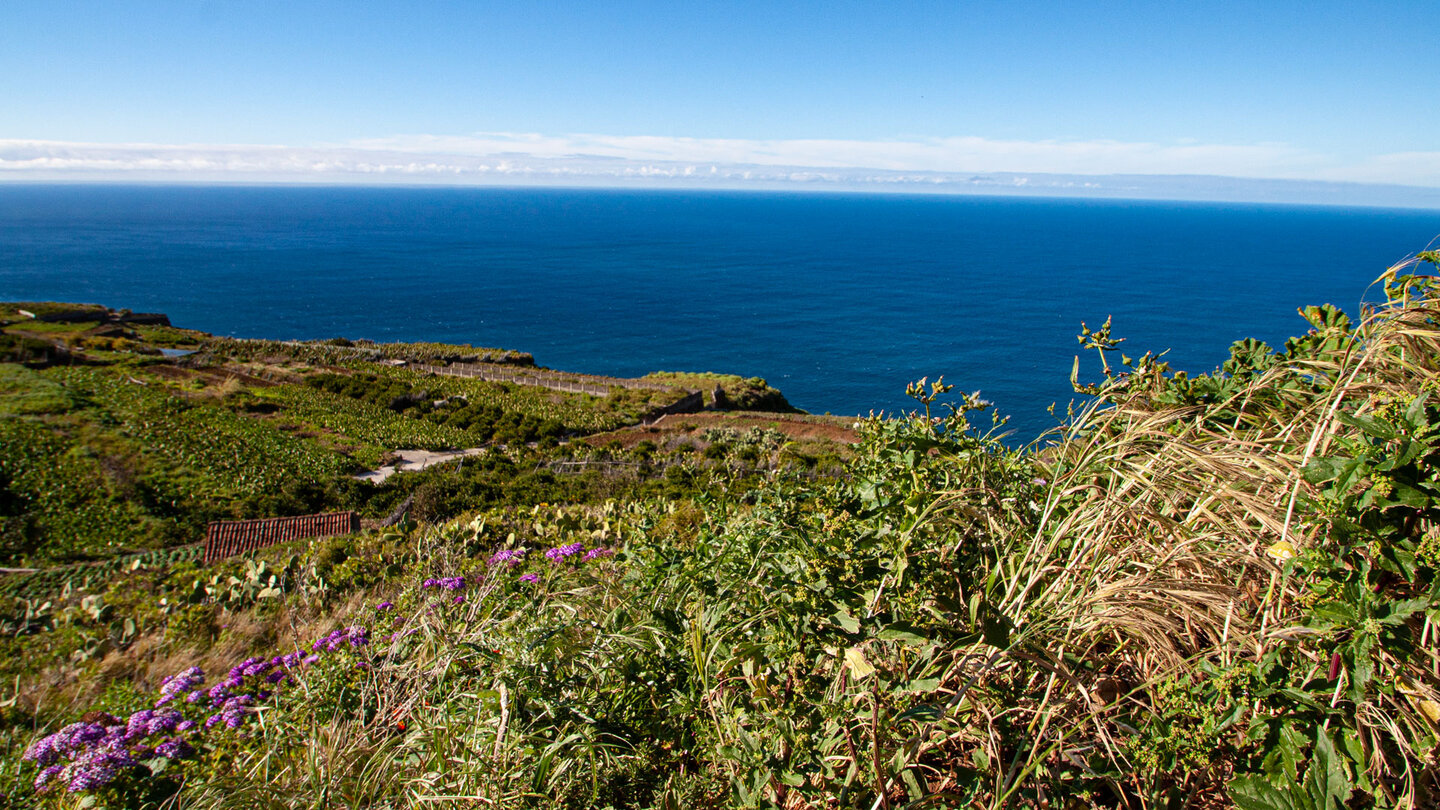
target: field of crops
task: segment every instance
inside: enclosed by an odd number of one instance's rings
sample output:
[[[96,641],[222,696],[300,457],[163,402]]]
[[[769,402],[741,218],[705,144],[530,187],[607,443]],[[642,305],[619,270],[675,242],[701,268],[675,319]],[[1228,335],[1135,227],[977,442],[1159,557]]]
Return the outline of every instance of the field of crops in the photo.
[[[405,448],[440,450],[473,446],[477,441],[465,431],[419,418],[413,418],[373,404],[310,387],[285,385],[256,391],[255,396],[282,406],[287,419],[300,422],[345,436],[358,443],[391,450]]]
[[[109,497],[107,480],[96,459],[80,450],[74,442],[38,423],[15,418],[0,419],[0,483],[15,502],[9,509],[15,516],[0,519],[4,526],[2,551],[8,558],[29,551],[27,537],[44,536],[44,556],[56,559],[123,548],[129,544],[131,533],[144,522],[144,514],[135,505]],[[27,528],[24,524],[27,519],[33,523]]]
[[[516,412],[543,420],[556,420],[573,432],[588,433],[615,429],[630,422],[624,416],[603,411],[596,406],[602,400],[583,394],[567,394],[544,388],[492,382],[456,376],[423,374],[409,369],[379,367],[371,372],[396,379],[413,386],[426,388],[442,396],[463,396],[472,404],[497,407],[508,412]]]
[[[221,407],[195,405],[162,386],[138,384],[121,375],[95,368],[52,369],[45,374],[62,382],[71,391],[89,401],[100,417],[115,425],[121,433],[141,444],[149,461],[170,470],[184,469],[191,474],[174,480],[191,482],[193,491],[175,494],[198,497],[233,494],[246,495],[276,489],[292,478],[317,479],[347,472],[351,464],[341,456],[324,450],[311,443],[287,435],[259,420],[241,415]]]
[[[435,362],[487,362],[521,365],[534,364],[530,354],[503,349],[434,343],[373,343],[366,341],[316,341],[298,342],[212,337],[205,342],[206,350],[236,360],[248,361],[266,358],[283,358],[306,363],[329,365],[342,365],[373,362],[382,359],[398,359]]]

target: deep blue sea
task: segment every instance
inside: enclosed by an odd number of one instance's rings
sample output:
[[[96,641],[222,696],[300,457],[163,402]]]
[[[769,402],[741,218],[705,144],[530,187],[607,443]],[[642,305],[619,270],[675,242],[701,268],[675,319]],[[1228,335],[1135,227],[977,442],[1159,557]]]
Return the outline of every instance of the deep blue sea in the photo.
[[[542,366],[628,377],[656,370],[718,371],[765,377],[804,410],[849,414],[906,409],[905,382],[928,375],[981,393],[1009,415],[1020,440],[1054,424],[1045,407],[1072,398],[1068,379],[1081,321],[1096,326],[1110,314],[1129,353],[1167,349],[1176,367],[1205,372],[1225,359],[1229,343],[1249,335],[1277,344],[1306,327],[1294,311],[1305,304],[1332,303],[1354,313],[1372,281],[1391,264],[1429,246],[1440,233],[1440,211],[1054,199],[631,190],[0,185],[0,300],[68,300],[168,313],[175,324],[233,336],[463,342],[531,351]]]

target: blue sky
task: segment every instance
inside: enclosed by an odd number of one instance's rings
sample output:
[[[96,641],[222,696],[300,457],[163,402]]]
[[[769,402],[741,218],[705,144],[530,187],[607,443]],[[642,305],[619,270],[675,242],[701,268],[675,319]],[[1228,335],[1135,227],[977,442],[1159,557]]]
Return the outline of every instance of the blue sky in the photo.
[[[1195,174],[1440,187],[1440,75],[1430,35],[1440,28],[1440,2],[1099,3],[776,3],[598,2],[505,3],[415,2],[87,2],[12,0],[0,4],[0,178],[81,176],[294,178],[385,174],[481,181],[508,155],[512,178],[535,172],[591,177],[606,164],[675,175],[746,166],[925,173]]]

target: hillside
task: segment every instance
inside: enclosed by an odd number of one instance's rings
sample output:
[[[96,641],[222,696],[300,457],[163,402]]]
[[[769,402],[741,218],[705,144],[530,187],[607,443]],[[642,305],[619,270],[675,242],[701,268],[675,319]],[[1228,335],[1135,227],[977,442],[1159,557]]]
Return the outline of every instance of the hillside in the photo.
[[[1440,675],[1435,652],[1440,531],[1440,297],[1430,252],[1382,277],[1384,299],[1353,319],[1327,305],[1302,309],[1309,330],[1278,348],[1243,340],[1215,373],[1185,375],[1154,355],[1124,356],[1109,326],[1085,333],[1064,425],[1019,450],[998,441],[1004,420],[939,381],[912,384],[916,413],[842,427],[807,415],[707,413],[639,423],[714,379],[729,402],[780,404],[759,381],[663,374],[605,396],[413,370],[412,363],[482,361],[356,352],[354,345],[227,342],[155,325],[195,354],[168,359],[29,319],[5,326],[20,365],[5,368],[6,514],[24,524],[10,559],[40,564],[180,545],[209,518],[350,507],[377,518],[413,494],[411,515],[397,524],[210,563],[151,554],[86,575],[11,575],[1,675],[15,687],[3,710],[0,806],[365,807],[718,808],[722,807],[1419,808],[1439,804]],[[345,477],[399,447],[488,447],[460,469],[404,473],[372,492]],[[135,496],[120,488],[113,468],[129,469]]]
[[[172,327],[163,315],[137,315],[90,305],[0,303],[0,427],[0,566],[33,567],[107,559],[115,554],[167,548],[198,541],[207,522],[350,509],[377,520],[412,498],[417,519],[438,520],[489,504],[591,501],[634,491],[663,489],[662,476],[670,466],[715,467],[727,464],[724,443],[673,429],[657,430],[649,446],[625,452],[626,429],[671,413],[729,410],[759,411],[782,431],[790,406],[762,381],[722,375],[692,375],[683,381],[615,379],[540,369],[528,353],[438,344],[377,344],[361,341],[288,342],[226,339]],[[455,450],[472,448],[491,450],[459,468],[399,476],[378,487],[355,478],[407,449]],[[836,454],[825,442],[800,441],[785,452],[817,462]],[[613,472],[625,464],[631,475],[555,476],[554,468],[588,464]],[[735,461],[736,466],[769,466],[778,444]],[[612,432],[621,442],[608,448],[571,440]]]

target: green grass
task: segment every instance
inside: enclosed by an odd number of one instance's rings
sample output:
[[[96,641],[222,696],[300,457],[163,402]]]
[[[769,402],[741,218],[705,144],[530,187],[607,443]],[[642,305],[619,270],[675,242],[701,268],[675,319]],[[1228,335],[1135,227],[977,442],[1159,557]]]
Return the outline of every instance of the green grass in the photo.
[[[64,387],[53,382],[36,372],[17,364],[3,363],[0,367],[0,418],[17,416],[62,413],[72,408],[73,402]]]
[[[25,320],[7,327],[5,331],[41,335],[65,335],[78,334],[95,328],[100,325],[100,321],[90,321],[70,322],[66,321],[48,322],[36,320]]]

